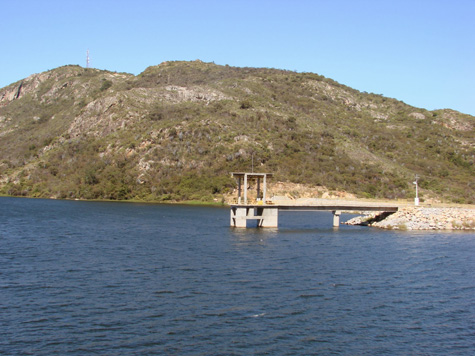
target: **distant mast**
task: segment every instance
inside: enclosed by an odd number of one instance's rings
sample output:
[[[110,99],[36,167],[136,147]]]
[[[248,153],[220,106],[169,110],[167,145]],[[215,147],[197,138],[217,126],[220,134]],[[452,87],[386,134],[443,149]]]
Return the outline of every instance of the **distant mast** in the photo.
[[[86,68],[89,68],[90,67],[90,63],[89,50],[87,50],[86,55]]]

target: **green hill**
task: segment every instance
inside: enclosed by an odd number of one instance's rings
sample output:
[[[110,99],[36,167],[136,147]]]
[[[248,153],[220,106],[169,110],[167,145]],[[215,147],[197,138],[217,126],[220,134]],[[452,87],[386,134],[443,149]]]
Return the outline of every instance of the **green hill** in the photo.
[[[474,157],[475,153],[475,117],[450,110],[427,111],[381,95],[363,93],[316,74],[260,68],[238,68],[194,61],[190,62],[167,62],[148,68],[138,76],[69,66],[34,75],[0,89],[0,192],[7,195],[40,197],[102,199],[132,199],[155,201],[196,199],[205,201],[220,197],[235,186],[228,172],[250,170],[253,156],[255,171],[274,172],[276,181],[299,183],[352,193],[361,197],[388,198],[411,198],[415,195],[412,182],[418,173],[422,196],[460,203],[475,203]]]

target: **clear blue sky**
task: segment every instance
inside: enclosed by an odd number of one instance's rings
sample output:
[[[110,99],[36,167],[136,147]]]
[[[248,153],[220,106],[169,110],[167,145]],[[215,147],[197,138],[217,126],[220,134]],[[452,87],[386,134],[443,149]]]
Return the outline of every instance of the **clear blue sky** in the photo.
[[[86,65],[86,52],[89,48],[92,67],[114,71],[138,74],[147,67],[169,60],[201,60],[224,65],[275,68],[317,73],[359,90],[381,94],[401,100],[411,105],[428,109],[451,108],[475,116],[475,0],[218,0],[81,0],[0,0],[0,34],[1,38],[0,73],[0,88],[30,75],[68,64]]]

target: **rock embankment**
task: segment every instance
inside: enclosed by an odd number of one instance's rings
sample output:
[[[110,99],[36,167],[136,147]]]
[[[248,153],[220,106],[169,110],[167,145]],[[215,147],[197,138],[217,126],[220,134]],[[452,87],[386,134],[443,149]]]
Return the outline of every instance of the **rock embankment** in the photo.
[[[459,208],[440,208],[418,207],[406,207],[393,214],[381,213],[374,213],[354,218],[344,223],[350,225],[359,225],[372,226],[387,229],[414,230],[475,230],[475,209]]]

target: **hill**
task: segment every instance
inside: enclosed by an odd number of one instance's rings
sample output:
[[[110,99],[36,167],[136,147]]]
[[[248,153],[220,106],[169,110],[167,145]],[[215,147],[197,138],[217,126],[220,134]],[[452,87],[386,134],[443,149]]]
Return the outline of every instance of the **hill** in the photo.
[[[262,68],[239,68],[198,61],[184,62],[176,61],[150,67],[137,76],[74,66],[65,66],[32,76],[0,89],[0,192],[6,195],[79,199],[135,199],[149,201],[220,199],[225,192],[235,188],[228,172],[250,170],[253,162],[256,171],[274,172],[276,181],[299,183],[311,188],[320,186],[369,198],[414,198],[413,176],[418,173],[422,197],[461,203],[475,204],[474,160],[475,154],[475,117],[450,110],[427,111],[381,95],[360,92],[317,74]]]

